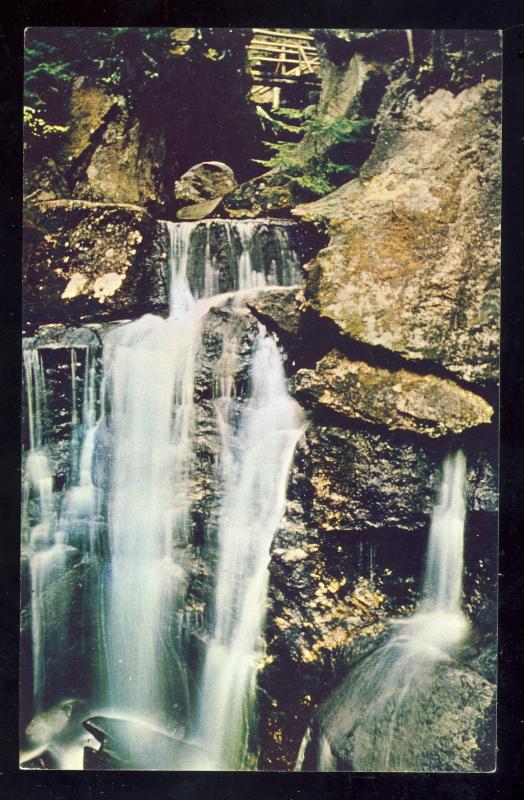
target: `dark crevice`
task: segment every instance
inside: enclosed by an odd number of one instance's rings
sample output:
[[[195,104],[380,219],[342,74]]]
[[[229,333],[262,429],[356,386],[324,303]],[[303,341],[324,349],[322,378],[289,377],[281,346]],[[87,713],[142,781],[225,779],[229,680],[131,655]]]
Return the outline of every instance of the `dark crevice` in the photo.
[[[443,457],[445,453],[461,448],[469,452],[484,448],[496,453],[496,427],[491,424],[483,424],[458,434],[451,433],[435,438],[429,437],[427,433],[419,433],[415,431],[392,429],[383,424],[350,418],[342,413],[317,404],[310,408],[310,420],[317,426],[335,428],[349,431],[370,433],[384,436],[393,444],[400,446],[410,444],[418,448],[423,447],[426,451],[431,450]]]

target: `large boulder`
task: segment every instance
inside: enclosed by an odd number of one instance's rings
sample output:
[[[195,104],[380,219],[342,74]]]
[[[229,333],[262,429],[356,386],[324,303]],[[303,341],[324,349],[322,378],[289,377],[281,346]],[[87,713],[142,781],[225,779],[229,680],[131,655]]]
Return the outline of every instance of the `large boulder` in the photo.
[[[456,663],[444,661],[426,667],[423,663],[428,654],[422,652],[419,666],[404,664],[404,669],[413,671],[409,683],[402,674],[392,672],[399,685],[398,692],[394,692],[387,671],[375,682],[376,694],[371,699],[365,695],[355,702],[355,694],[360,684],[356,682],[352,690],[352,681],[356,678],[369,688],[378,653],[358,666],[355,677],[351,675],[319,712],[321,729],[331,753],[327,767],[333,769],[361,771],[472,772],[494,770],[495,686],[476,672]],[[358,700],[371,702],[359,708]]]
[[[168,306],[164,274],[167,252],[167,237],[165,229],[138,206],[109,204],[75,200],[58,200],[35,205],[33,212],[40,235],[39,241],[30,248],[25,266],[26,273],[24,284],[25,322],[29,326],[43,322],[91,322],[137,316],[146,312],[164,312]]]
[[[80,76],[73,82],[70,104],[70,126],[59,156],[71,190],[72,196],[89,200],[147,206],[160,203],[164,195],[164,187],[160,169],[166,162],[165,134],[160,128],[149,128],[138,118],[125,97],[117,94],[111,94]]]
[[[313,369],[300,369],[294,379],[294,391],[298,396],[355,420],[386,427],[390,430],[404,430],[424,434],[434,438],[453,433],[459,433],[469,428],[489,423],[493,414],[493,409],[484,399],[449,380],[445,380],[432,375],[421,375],[405,370],[394,371],[371,366],[361,361],[350,360],[335,350],[331,350]]]
[[[392,350],[408,359],[428,359],[470,382],[494,381],[498,378],[500,227],[500,82],[490,80],[455,95],[443,88],[419,101],[411,94],[401,115],[391,115],[384,120],[373,153],[356,178],[320,200],[294,208],[295,216],[325,226],[332,238],[309,269],[306,290],[307,301],[323,316],[333,320],[342,332],[358,341]]]
[[[207,161],[193,166],[181,176],[175,184],[175,196],[178,203],[182,206],[177,215],[179,219],[196,220],[209,215],[216,207],[223,195],[233,190],[237,185],[233,170],[224,163],[216,161]]]

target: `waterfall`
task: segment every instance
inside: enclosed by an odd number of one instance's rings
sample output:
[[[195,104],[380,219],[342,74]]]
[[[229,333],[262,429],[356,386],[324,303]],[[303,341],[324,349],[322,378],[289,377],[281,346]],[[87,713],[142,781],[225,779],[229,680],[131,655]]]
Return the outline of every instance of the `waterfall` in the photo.
[[[195,223],[165,223],[168,245],[169,317],[146,315],[136,321],[118,324],[104,334],[100,398],[97,356],[90,346],[69,348],[70,445],[66,484],[62,492],[54,492],[54,477],[45,434],[46,382],[41,350],[30,346],[24,350],[29,444],[26,460],[26,508],[31,507],[28,548],[30,566],[35,710],[40,713],[30,730],[45,729],[45,715],[56,715],[64,703],[59,683],[74,684],[74,670],[66,655],[74,644],[88,662],[82,686],[88,708],[131,722],[116,727],[134,732],[124,747],[136,766],[148,767],[137,728],[185,734],[207,751],[200,767],[243,768],[256,754],[248,739],[254,734],[256,674],[263,652],[262,632],[265,613],[270,545],[284,512],[288,472],[303,422],[299,407],[288,395],[281,356],[275,340],[250,318],[245,302],[270,286],[299,283],[300,266],[284,225],[260,221],[209,220]],[[214,366],[212,409],[217,436],[215,516],[205,538],[217,542],[204,556],[216,563],[207,598],[211,628],[196,675],[188,657],[192,612],[185,607],[196,553],[193,541],[198,407],[195,400],[197,367],[205,351],[204,332],[211,310],[224,312],[221,352]],[[75,747],[69,753],[58,740],[52,745],[62,762],[79,764]],[[247,369],[249,388],[235,387],[237,370]],[[70,571],[81,566],[82,599]],[[70,741],[85,741],[76,732]]]
[[[423,607],[428,611],[460,614],[462,588],[464,523],[466,510],[465,506],[464,489],[466,464],[464,454],[460,451],[452,458],[448,458],[444,461],[441,484],[438,499],[432,514],[425,575],[423,589]]]
[[[411,752],[404,745],[405,732],[420,729],[420,738],[424,738],[424,728],[417,716],[416,696],[431,685],[437,665],[449,659],[451,651],[463,640],[469,625],[461,608],[464,528],[466,508],[465,501],[466,459],[461,450],[444,460],[438,496],[432,512],[422,596],[415,612],[409,619],[395,621],[393,632],[388,641],[354,668],[342,686],[328,702],[322,715],[322,746],[318,748],[317,766],[319,770],[332,770],[333,758],[326,758],[327,748],[331,751],[334,743],[342,749],[350,738],[352,768],[356,771],[399,771],[412,769]]]
[[[168,253],[167,270],[170,287],[170,316],[180,316],[199,298],[206,298],[232,291],[247,291],[272,286],[288,286],[300,283],[300,263],[291,241],[286,225],[266,220],[237,220],[210,219],[196,222],[166,222],[168,241]]]
[[[31,592],[31,619],[33,698],[35,711],[41,710],[50,691],[50,684],[59,688],[62,680],[68,680],[69,665],[67,655],[70,644],[72,592],[65,573],[78,559],[78,544],[83,538],[83,525],[89,526],[93,517],[93,496],[89,472],[95,419],[94,359],[89,348],[84,348],[85,372],[83,382],[83,408],[79,418],[77,404],[77,380],[78,356],[76,348],[70,349],[71,429],[70,471],[68,479],[70,488],[65,492],[58,514],[53,488],[54,481],[44,421],[49,415],[46,399],[46,385],[42,354],[38,348],[26,347],[23,352],[29,446],[25,462],[27,481],[24,504],[28,508],[32,494],[37,498],[37,510],[31,514],[27,546]]]
[[[111,477],[106,487],[111,558],[108,577],[105,645],[106,661],[107,704],[112,707],[140,712],[155,721],[164,721],[173,706],[186,715],[190,701],[187,670],[183,656],[182,631],[172,624],[186,591],[187,576],[175,550],[190,543],[191,511],[191,471],[194,454],[194,378],[204,319],[211,306],[220,306],[232,298],[230,294],[216,295],[220,285],[209,244],[212,228],[218,228],[230,243],[235,232],[240,243],[236,258],[233,289],[243,291],[266,284],[265,273],[254,270],[249,253],[260,226],[250,221],[239,226],[221,220],[204,223],[166,223],[169,240],[170,311],[168,320],[149,315],[113,330],[105,339],[103,406],[107,410],[102,421],[111,444]],[[255,361],[266,363],[266,373],[254,377],[255,403],[268,380],[281,397],[286,388],[277,348],[269,338]],[[195,238],[204,230],[205,238],[204,284],[193,295],[189,281],[189,268],[194,260]],[[277,493],[272,500],[280,503],[276,514],[283,515],[281,496]],[[270,532],[274,532],[277,523],[272,524],[276,509],[270,508]],[[273,355],[269,361],[263,354],[270,347]],[[233,478],[225,492],[235,492]],[[276,377],[265,374],[270,370],[276,371]],[[241,481],[237,470],[234,481]]]
[[[194,420],[193,391],[195,360],[199,344],[202,318],[209,303],[196,305],[179,319],[173,317],[165,320],[148,315],[110,333],[104,345],[104,404],[109,410],[102,424],[107,426],[111,443],[111,473],[107,491],[109,537],[111,556],[108,581],[106,649],[107,659],[108,703],[116,708],[139,711],[158,721],[163,719],[170,702],[187,707],[186,679],[183,669],[178,670],[177,680],[172,679],[179,656],[176,640],[172,650],[164,645],[170,637],[171,618],[184,591],[185,576],[182,566],[174,559],[174,549],[189,542],[190,488]]]
[[[223,431],[223,474],[224,486],[218,530],[219,553],[216,580],[213,634],[207,649],[200,713],[199,737],[214,769],[237,769],[245,767],[249,751],[249,735],[253,733],[256,670],[262,652],[261,638],[269,573],[268,569],[271,542],[284,512],[288,474],[295,446],[302,429],[302,417],[299,406],[289,397],[279,351],[273,339],[261,331],[255,345],[251,366],[251,393],[241,412],[237,431],[230,417]]]

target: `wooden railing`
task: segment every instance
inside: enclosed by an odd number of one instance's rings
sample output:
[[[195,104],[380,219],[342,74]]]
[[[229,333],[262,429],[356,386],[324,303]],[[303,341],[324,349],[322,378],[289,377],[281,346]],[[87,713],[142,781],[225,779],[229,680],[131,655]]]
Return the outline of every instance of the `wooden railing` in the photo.
[[[253,38],[248,46],[248,57],[251,73],[255,83],[264,85],[260,87],[279,87],[299,81],[304,84],[319,87],[319,60],[313,37],[305,33],[258,28],[253,28]]]

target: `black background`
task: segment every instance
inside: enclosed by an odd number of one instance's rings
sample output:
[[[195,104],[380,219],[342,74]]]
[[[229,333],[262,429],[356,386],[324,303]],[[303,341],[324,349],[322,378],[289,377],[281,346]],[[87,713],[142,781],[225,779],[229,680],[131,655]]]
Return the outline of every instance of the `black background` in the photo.
[[[0,285],[1,310],[0,321],[0,406],[2,426],[0,437],[0,797],[4,800],[90,800],[197,800],[216,796],[221,800],[325,800],[342,797],[375,800],[479,800],[520,796],[523,790],[524,694],[523,538],[524,412],[523,386],[524,309],[524,0],[453,2],[366,0],[356,3],[351,0],[233,0],[219,3],[200,0],[121,0],[112,4],[85,0],[37,0],[10,7],[6,0],[0,15]],[[256,773],[46,772],[18,770],[18,595],[20,472],[20,307],[23,27],[46,25],[79,26],[162,25],[384,28],[479,28],[504,29],[502,346],[501,433],[500,601],[498,765],[496,773],[480,775]]]

